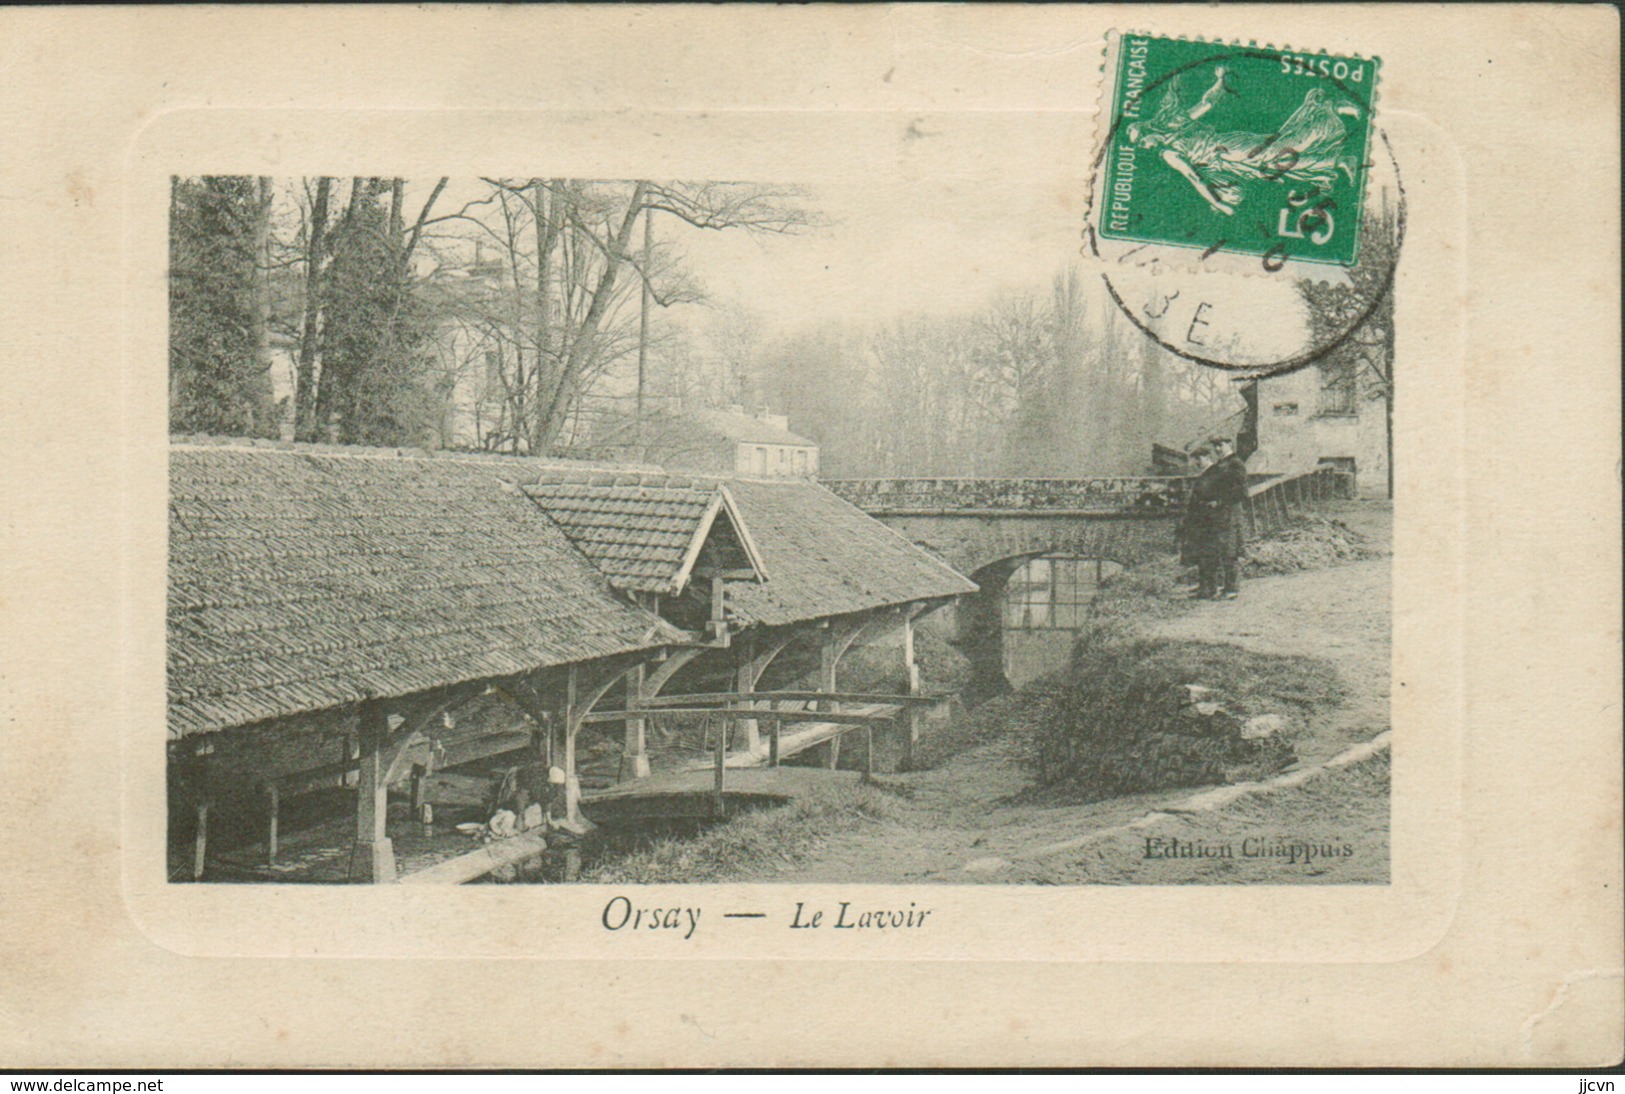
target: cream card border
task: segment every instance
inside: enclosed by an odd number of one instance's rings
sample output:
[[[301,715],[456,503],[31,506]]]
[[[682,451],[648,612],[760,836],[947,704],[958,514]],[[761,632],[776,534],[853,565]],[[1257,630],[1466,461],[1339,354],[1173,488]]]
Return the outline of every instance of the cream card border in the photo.
[[[5,276],[19,396],[5,416],[12,571],[6,586],[7,781],[21,791],[5,819],[0,1048],[25,1063],[389,1065],[1439,1063],[1600,1060],[1617,1045],[1622,1009],[1619,971],[1617,26],[1603,8],[1156,8],[1156,29],[1382,55],[1382,118],[1405,173],[1412,223],[1400,269],[1395,600],[1393,884],[1320,889],[908,887],[895,895],[940,909],[937,930],[876,940],[800,940],[606,938],[595,922],[607,892],[524,889],[302,891],[161,884],[163,512],[163,181],[174,171],[461,173],[532,170],[543,120],[549,148],[587,177],[662,175],[806,180],[869,169],[958,171],[974,182],[1065,155],[1085,177],[1104,31],[1145,22],[1145,9],[394,9],[5,11],[0,109],[10,153],[0,168],[0,215],[16,252]],[[1008,149],[1000,135],[1019,119],[1057,134],[1056,144]],[[904,156],[899,133],[917,116],[948,137]],[[448,1016],[429,1037],[390,1016],[433,1004]],[[685,887],[660,898],[719,905],[728,887]],[[787,886],[752,886],[740,898],[794,899]]]

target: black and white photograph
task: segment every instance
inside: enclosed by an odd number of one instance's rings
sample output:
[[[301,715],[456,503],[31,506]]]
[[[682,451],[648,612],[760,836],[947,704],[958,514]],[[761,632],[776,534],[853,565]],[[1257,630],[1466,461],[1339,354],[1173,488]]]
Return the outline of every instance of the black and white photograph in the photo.
[[[1101,277],[1102,260],[1075,252],[1086,209],[1045,203],[1037,187],[1001,184],[998,209],[951,184],[793,186],[714,181],[202,175],[173,177],[169,215],[169,875],[172,882],[386,883],[1383,884],[1388,880],[1390,574],[1395,376],[1405,371],[1392,300],[1403,197],[1372,185],[1361,264],[1349,271],[1276,272],[1265,328],[1216,337],[1259,293],[1215,285],[1173,344],[1146,325],[1182,306]]]
[[[227,1070],[414,1085],[466,1070],[501,1087],[578,1071],[730,1072],[1011,1071],[1213,1072],[1231,1070],[1545,1068],[1595,1094],[1625,1039],[1622,830],[1618,12],[1594,5],[677,4],[25,6],[0,9],[0,306],[8,321],[0,652],[0,1064],[18,1089],[181,1094]]]

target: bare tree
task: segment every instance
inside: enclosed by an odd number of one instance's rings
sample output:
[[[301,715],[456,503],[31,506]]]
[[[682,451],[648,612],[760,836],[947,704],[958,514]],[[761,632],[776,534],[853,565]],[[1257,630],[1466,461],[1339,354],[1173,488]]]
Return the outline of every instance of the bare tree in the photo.
[[[800,205],[797,190],[741,184],[652,182],[596,183],[554,179],[487,179],[488,192],[457,211],[429,220],[495,251],[502,270],[487,269],[469,285],[451,291],[462,298],[464,320],[494,352],[501,399],[498,445],[513,451],[542,452],[574,439],[583,404],[611,369],[646,342],[634,328],[629,305],[645,293],[660,308],[699,299],[699,290],[681,269],[675,240],[635,249],[632,238],[640,217],[666,216],[695,229],[785,233],[811,227],[819,219]]]

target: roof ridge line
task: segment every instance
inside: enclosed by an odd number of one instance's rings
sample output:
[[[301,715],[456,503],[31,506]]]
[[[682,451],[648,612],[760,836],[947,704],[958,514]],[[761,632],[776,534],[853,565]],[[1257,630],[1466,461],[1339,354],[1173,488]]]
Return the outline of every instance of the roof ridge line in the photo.
[[[289,441],[268,438],[222,437],[205,434],[171,434],[168,441],[170,450],[246,452],[379,460],[413,460],[475,464],[485,466],[510,466],[542,471],[582,474],[664,474],[659,465],[572,459],[568,457],[522,455],[466,451],[453,449],[429,449],[412,446],[355,445]]]

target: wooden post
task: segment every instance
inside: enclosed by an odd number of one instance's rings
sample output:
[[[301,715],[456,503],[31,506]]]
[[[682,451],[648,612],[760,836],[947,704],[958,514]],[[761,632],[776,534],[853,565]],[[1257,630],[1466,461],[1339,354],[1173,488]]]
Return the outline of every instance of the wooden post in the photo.
[[[727,633],[725,617],[725,583],[720,573],[711,575],[710,582],[711,617],[710,626],[714,638],[720,638]]]
[[[818,691],[834,693],[837,689],[837,669],[839,652],[834,627],[826,630],[820,650],[820,670]],[[833,770],[838,768],[841,737],[838,731],[828,742],[828,769]],[[839,704],[828,700],[819,702],[819,710],[825,712],[834,712],[839,709]]]
[[[756,645],[754,637],[746,637],[740,642],[736,678],[736,688],[742,693],[750,693],[755,691],[759,676],[756,666]],[[758,720],[753,718],[737,723],[743,736],[738,746],[753,756],[761,750]]]
[[[725,772],[726,768],[728,719],[723,719],[717,727],[715,754],[714,799],[714,812],[718,818],[725,816],[726,811],[724,794],[725,788]]]
[[[279,849],[279,789],[275,781],[271,781],[266,784],[268,800],[267,864],[274,867]]]
[[[548,789],[547,777],[549,768],[547,736],[545,729],[538,727],[530,732],[529,753],[530,761],[536,774],[529,788],[532,801],[540,804],[545,811],[548,801],[547,793]]]
[[[865,743],[865,754],[864,777],[865,782],[871,781],[874,773],[874,741],[872,725],[864,725]]]
[[[640,718],[628,718],[625,724],[625,739],[621,767],[623,777],[637,779],[649,777],[651,770],[646,745],[646,719]],[[626,674],[626,710],[642,708],[644,697],[645,666],[641,662]]]
[[[351,879],[376,883],[396,881],[396,873],[392,843],[387,834],[387,787],[385,776],[388,769],[384,752],[388,739],[388,716],[381,704],[375,702],[365,705],[361,714],[361,741],[354,850],[351,866]]]
[[[769,762],[771,767],[778,767],[780,763],[780,740],[783,720],[775,716],[770,719],[770,731]]]
[[[581,821],[579,807],[581,793],[580,783],[576,768],[575,744],[582,714],[579,702],[578,666],[570,665],[567,670],[565,716],[564,720],[563,765],[565,776],[565,800],[567,821],[577,824]]]
[[[909,704],[902,726],[902,747],[898,770],[905,771],[913,770],[914,751],[920,737],[921,713],[917,704]],[[906,671],[908,692],[911,696],[918,695],[922,689],[919,669],[915,659],[914,622],[911,616],[905,619],[902,646],[904,665]]]
[[[360,742],[358,736],[352,733],[346,733],[341,743],[341,759],[347,764],[357,759],[360,754]],[[346,788],[352,788],[356,786],[359,778],[359,772],[346,768],[339,774],[339,786]]]
[[[420,816],[423,799],[423,786],[427,771],[425,765],[414,764],[412,768],[410,787],[410,811],[415,818]]]
[[[206,798],[196,804],[196,819],[193,868],[192,875],[194,881],[200,881],[204,875],[206,863],[207,833],[208,818],[210,803]]]

